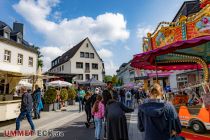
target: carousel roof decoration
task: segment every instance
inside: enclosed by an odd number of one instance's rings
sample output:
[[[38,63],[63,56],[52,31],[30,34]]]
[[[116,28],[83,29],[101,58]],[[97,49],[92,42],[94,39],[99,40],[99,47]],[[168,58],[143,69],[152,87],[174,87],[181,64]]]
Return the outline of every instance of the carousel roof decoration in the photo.
[[[208,64],[210,64],[210,7],[209,0],[203,0],[200,4],[206,4],[199,12],[189,16],[188,17],[184,16],[180,16],[178,21],[172,22],[161,22],[157,27],[153,33],[148,33],[147,36],[143,38],[143,51],[145,52],[135,55],[131,62],[131,66],[135,68],[143,69],[148,70],[162,70],[166,71],[173,70],[181,70],[202,69],[206,69],[204,71],[205,75],[208,75]]]

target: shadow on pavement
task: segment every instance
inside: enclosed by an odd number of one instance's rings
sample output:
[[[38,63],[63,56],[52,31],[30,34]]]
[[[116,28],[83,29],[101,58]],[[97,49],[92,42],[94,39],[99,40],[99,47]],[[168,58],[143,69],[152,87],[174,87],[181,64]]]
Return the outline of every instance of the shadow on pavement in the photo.
[[[51,140],[66,140],[64,139],[69,140],[92,140],[96,139],[94,137],[94,128],[86,128],[85,123],[81,121],[76,121],[78,122],[75,122],[70,125],[62,126],[64,127],[54,129],[54,131],[62,131],[64,133],[64,137],[62,137],[48,138]]]

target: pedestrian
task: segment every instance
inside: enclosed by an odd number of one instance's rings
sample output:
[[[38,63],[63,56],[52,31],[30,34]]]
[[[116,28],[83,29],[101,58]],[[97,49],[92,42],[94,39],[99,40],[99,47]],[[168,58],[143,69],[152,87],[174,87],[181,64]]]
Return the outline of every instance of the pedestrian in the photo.
[[[125,104],[125,90],[121,88],[120,91],[120,98],[122,103]]]
[[[106,108],[108,101],[112,99],[113,98],[112,94],[113,94],[112,82],[110,81],[108,81],[107,84],[106,88],[103,90],[102,94],[103,100],[103,104],[104,102],[105,108]],[[107,128],[107,123],[106,118],[105,116],[104,127],[104,139],[107,139],[107,130],[106,132]]]
[[[105,115],[107,119],[107,139],[110,140],[129,140],[128,135],[127,122],[126,118],[125,113],[133,112],[134,110],[127,107],[122,103],[117,101],[116,99],[110,99],[108,103],[106,109]]]
[[[96,140],[100,140],[101,135],[102,123],[104,117],[105,107],[104,109],[104,104],[102,102],[102,97],[101,95],[97,95],[96,101],[93,106],[92,111],[93,117],[94,115],[95,129],[95,136]]]
[[[19,130],[20,128],[20,121],[26,116],[27,119],[31,127],[32,132],[33,131],[35,130],[35,126],[34,126],[31,115],[32,107],[32,100],[33,102],[32,98],[31,93],[30,95],[27,91],[27,88],[25,87],[21,87],[21,93],[23,93],[22,97],[21,106],[20,113],[17,119],[16,120],[16,130]]]
[[[131,107],[132,99],[132,95],[130,91],[131,90],[127,90],[125,96],[126,105],[127,107]]]
[[[39,85],[35,85],[35,90],[33,94],[33,104],[34,118],[32,119],[39,119],[40,117],[39,111],[40,113],[39,109],[39,105],[41,101],[41,89],[37,86]]]
[[[85,124],[88,129],[90,126],[90,121],[92,116],[91,111],[91,94],[88,90],[84,97],[85,113],[86,111],[87,122]]]
[[[84,101],[85,92],[82,87],[78,87],[78,91],[77,96],[78,94],[79,108],[79,112],[83,111],[84,109],[84,105],[83,101]]]
[[[91,97],[91,107],[93,108],[94,105],[96,101],[97,97],[99,94],[99,88],[96,88],[93,95]],[[93,122],[94,124],[94,128],[95,126],[94,116],[92,115]]]
[[[145,133],[145,136],[143,140],[169,140],[169,138],[173,135],[179,134],[181,131],[181,125],[176,111],[174,107],[171,103],[161,100],[163,95],[161,86],[156,83],[150,88],[150,92],[149,99],[144,101],[146,102],[139,106],[138,119],[138,127],[140,131]]]
[[[140,95],[138,94],[140,94],[138,90],[136,88],[134,91],[134,99],[135,97],[134,106],[135,107],[137,103],[137,106],[139,106]]]

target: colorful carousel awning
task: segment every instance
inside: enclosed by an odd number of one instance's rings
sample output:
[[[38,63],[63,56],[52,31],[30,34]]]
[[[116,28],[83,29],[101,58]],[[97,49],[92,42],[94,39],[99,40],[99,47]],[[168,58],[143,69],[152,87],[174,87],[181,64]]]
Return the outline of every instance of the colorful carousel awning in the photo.
[[[201,37],[200,37],[188,40],[180,41],[173,43],[157,49],[135,55],[131,63],[131,66],[136,68],[148,70],[181,70],[198,69],[202,69],[201,65],[198,64],[190,61],[188,62],[185,60],[191,58],[190,56],[198,58],[200,58],[206,62],[208,65],[210,62],[210,36],[203,36]],[[175,63],[172,62],[177,62]]]

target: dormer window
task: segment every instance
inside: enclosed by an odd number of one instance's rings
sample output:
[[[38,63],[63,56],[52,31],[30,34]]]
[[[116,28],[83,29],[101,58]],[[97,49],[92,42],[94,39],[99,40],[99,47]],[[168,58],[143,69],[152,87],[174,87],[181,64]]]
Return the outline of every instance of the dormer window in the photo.
[[[18,36],[17,37],[17,43],[22,43],[22,38]]]
[[[10,33],[5,31],[4,34],[4,38],[10,39]]]

